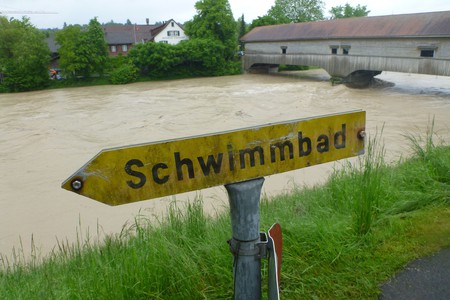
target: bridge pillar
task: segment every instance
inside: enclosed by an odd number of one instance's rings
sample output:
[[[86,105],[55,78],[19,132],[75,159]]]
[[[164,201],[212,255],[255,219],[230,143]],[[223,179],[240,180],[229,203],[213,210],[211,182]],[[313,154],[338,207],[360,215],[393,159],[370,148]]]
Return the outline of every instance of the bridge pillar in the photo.
[[[367,87],[373,82],[374,78],[374,76],[376,76],[382,73],[382,71],[364,70],[359,70],[353,72],[347,76],[343,77],[332,76],[331,80],[333,84],[337,84],[341,83],[344,84],[349,87],[356,88],[363,88]]]

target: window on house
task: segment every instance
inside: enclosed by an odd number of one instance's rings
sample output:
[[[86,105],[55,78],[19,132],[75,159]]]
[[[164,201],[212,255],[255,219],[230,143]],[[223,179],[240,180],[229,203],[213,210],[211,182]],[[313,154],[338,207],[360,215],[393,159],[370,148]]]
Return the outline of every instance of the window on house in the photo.
[[[423,57],[434,57],[434,50],[421,50],[420,56]]]
[[[343,53],[344,55],[348,55],[350,51],[351,46],[349,45],[341,45],[342,50],[343,48]]]
[[[171,21],[171,27],[174,27],[175,26],[173,21],[172,23]]]
[[[339,45],[330,45],[331,53],[332,54],[338,54]]]
[[[180,31],[172,30],[174,31],[168,31],[167,34],[169,36],[180,36]]]
[[[435,45],[430,44],[428,45],[419,45],[418,48],[420,51],[420,55],[421,57],[425,57],[430,58],[435,57],[435,51],[436,51],[438,47]]]
[[[114,45],[113,44],[110,48],[111,52],[113,53],[117,52],[117,47]]]
[[[167,40],[163,40],[159,42],[162,43],[168,44],[168,41]]]
[[[287,46],[281,46],[282,54],[286,54],[287,52]]]
[[[122,52],[127,52],[128,50],[128,45],[122,45]]]

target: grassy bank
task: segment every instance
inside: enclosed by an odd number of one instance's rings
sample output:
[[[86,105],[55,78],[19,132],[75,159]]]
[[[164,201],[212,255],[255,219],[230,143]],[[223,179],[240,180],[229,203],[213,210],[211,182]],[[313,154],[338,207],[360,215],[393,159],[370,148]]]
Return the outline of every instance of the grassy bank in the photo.
[[[450,246],[450,146],[435,145],[428,135],[423,141],[411,140],[415,153],[410,159],[388,166],[383,161],[383,150],[370,143],[367,153],[358,164],[345,166],[334,172],[325,185],[309,189],[297,189],[291,193],[261,202],[261,229],[267,229],[276,221],[283,227],[283,262],[281,280],[281,299],[376,299],[380,284],[413,259],[435,252],[441,248]],[[138,217],[133,225],[123,229],[120,234],[109,237],[98,246],[86,237],[80,238],[80,242],[72,247],[60,242],[59,251],[42,263],[23,264],[2,258],[3,265],[7,270],[0,273],[0,294],[3,299],[231,299],[233,294],[232,271],[232,257],[225,242],[231,237],[231,227],[228,213],[210,217],[204,215],[201,200],[196,200],[182,210],[173,204],[166,219],[156,226],[143,217]],[[263,276],[266,281],[267,265],[263,261]]]

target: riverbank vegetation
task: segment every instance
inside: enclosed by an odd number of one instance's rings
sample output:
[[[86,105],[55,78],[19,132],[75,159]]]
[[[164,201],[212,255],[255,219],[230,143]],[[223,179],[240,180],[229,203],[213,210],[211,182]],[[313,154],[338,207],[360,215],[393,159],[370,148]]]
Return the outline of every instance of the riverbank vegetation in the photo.
[[[388,165],[383,161],[384,151],[373,138],[369,143],[366,154],[353,164],[347,163],[335,170],[324,185],[308,188],[296,188],[291,192],[271,199],[263,198],[261,204],[261,228],[267,229],[275,222],[281,223],[283,231],[283,256],[281,280],[281,297],[287,299],[375,299],[379,292],[379,285],[397,272],[409,261],[435,252],[450,245],[450,147],[434,141],[430,132],[425,138],[411,137],[413,156]],[[88,234],[80,234],[78,242],[74,246],[61,240],[51,256],[43,260],[26,260],[19,250],[13,258],[1,257],[0,290],[3,299],[223,299],[231,299],[233,292],[232,257],[226,243],[231,234],[229,213],[221,213],[214,216],[205,216],[201,200],[197,199],[184,208],[177,207],[175,201],[170,208],[166,218],[158,224],[152,223],[144,216],[137,217],[132,226],[125,226],[119,234],[108,236],[104,241],[93,241]],[[263,261],[263,279],[267,281],[267,263]]]
[[[47,87],[50,83],[48,71],[48,66],[50,58],[50,51],[46,43],[44,34],[34,27],[30,23],[27,19],[19,20],[12,19],[8,20],[6,17],[0,16],[0,93],[5,92],[17,92],[27,90],[34,90]]]
[[[183,25],[189,40],[176,45],[163,44],[150,42],[143,44],[136,44],[131,49],[128,56],[120,57],[109,57],[106,42],[102,28],[97,18],[91,19],[88,25],[65,25],[63,29],[37,30],[26,17],[21,20],[0,16],[0,93],[29,91],[42,89],[109,84],[125,84],[137,81],[176,79],[194,77],[215,76],[239,74],[241,70],[241,57],[244,53],[244,46],[239,40],[247,31],[257,26],[297,22],[306,22],[324,19],[324,2],[320,0],[312,0],[307,3],[299,0],[276,0],[266,15],[257,18],[249,24],[245,23],[244,15],[235,20],[228,0],[198,0],[195,5],[197,14]],[[330,10],[331,18],[345,18],[355,16],[367,16],[369,12],[365,6],[352,7],[347,5],[334,7]],[[55,41],[59,47],[57,54],[53,52],[53,58],[59,58],[58,72],[51,81],[50,60],[51,54],[45,38],[50,35],[55,36]],[[131,20],[127,20],[127,24],[131,24]]]

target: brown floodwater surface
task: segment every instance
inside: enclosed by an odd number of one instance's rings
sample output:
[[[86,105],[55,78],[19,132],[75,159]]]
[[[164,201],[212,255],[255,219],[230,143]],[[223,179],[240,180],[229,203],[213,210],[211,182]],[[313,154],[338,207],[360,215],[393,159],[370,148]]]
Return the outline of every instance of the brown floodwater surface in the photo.
[[[61,241],[75,242],[78,236],[96,241],[98,236],[120,232],[125,223],[132,223],[138,214],[160,219],[175,198],[179,205],[201,193],[206,211],[213,213],[228,209],[227,196],[223,186],[169,197],[113,207],[89,199],[61,189],[61,183],[102,149],[216,132],[288,120],[362,109],[367,112],[367,131],[370,137],[383,130],[382,139],[385,146],[387,160],[391,161],[410,154],[410,144],[405,135],[424,135],[434,117],[436,133],[446,143],[450,143],[450,77],[443,77],[394,73],[383,73],[379,78],[396,84],[366,89],[350,89],[342,85],[333,86],[327,81],[328,77],[321,69],[292,74],[235,76],[140,83],[121,86],[103,86],[42,91],[16,94],[0,94],[0,253],[10,256],[13,249],[23,248],[25,256],[30,255],[32,240],[39,255],[46,255]],[[270,196],[288,190],[294,186],[314,185],[323,182],[338,162],[265,177],[264,193]]]

